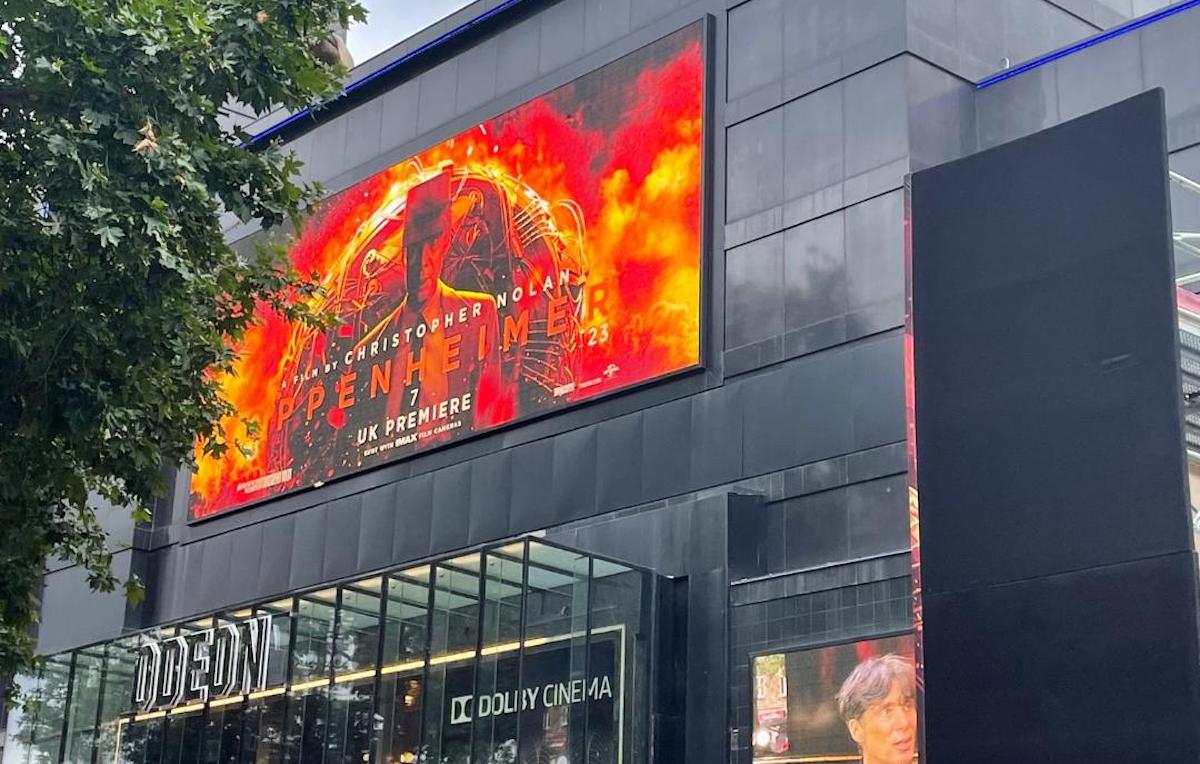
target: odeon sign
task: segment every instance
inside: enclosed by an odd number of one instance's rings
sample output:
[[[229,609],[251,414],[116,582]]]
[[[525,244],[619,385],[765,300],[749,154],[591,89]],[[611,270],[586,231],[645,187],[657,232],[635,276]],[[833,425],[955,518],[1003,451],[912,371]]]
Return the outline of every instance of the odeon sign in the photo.
[[[228,623],[192,633],[147,643],[140,646],[135,672],[134,705],[140,711],[171,708],[183,702],[204,702],[210,699],[250,693],[266,688],[272,616],[262,615],[236,623]]]

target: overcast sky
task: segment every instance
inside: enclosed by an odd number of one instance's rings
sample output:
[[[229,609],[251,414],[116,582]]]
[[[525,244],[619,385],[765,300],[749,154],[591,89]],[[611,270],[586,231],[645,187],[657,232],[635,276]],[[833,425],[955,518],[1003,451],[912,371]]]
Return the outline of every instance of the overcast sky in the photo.
[[[430,26],[442,18],[469,4],[473,0],[360,0],[369,13],[367,23],[352,26],[348,34],[348,44],[355,63],[360,64],[397,43]]]

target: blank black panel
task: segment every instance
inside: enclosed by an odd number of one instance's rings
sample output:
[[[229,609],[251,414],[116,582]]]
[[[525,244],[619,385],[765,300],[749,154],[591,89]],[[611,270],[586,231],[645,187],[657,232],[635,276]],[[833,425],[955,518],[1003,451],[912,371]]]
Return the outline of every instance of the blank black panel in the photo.
[[[469,542],[474,544],[502,537],[508,532],[512,486],[512,449],[507,449],[483,456],[471,463],[471,482]]]
[[[843,488],[819,493],[791,500],[784,504],[785,561],[788,568],[793,570],[813,567],[847,559],[849,554],[847,491]]]
[[[393,544],[393,562],[405,562],[430,554],[433,519],[433,503],[434,473],[427,473],[407,479],[396,484],[395,533]]]
[[[862,349],[834,349],[811,356],[788,370],[786,393],[793,403],[795,448],[793,464],[812,462],[853,451],[855,413],[853,406],[852,355]],[[751,400],[747,398],[747,406],[751,406]]]
[[[359,532],[358,557],[357,566],[359,570],[369,570],[385,566],[392,561],[392,550],[395,527],[396,503],[396,489],[394,484],[370,490],[362,495],[363,506],[362,517]]]
[[[1190,582],[1195,564],[1191,555],[1182,553],[1028,581],[924,597],[927,712],[925,718],[928,759],[933,762],[968,762],[972,764],[1136,762],[1200,762],[1200,727],[1195,722],[1197,699],[1195,620],[1194,592]]]
[[[285,516],[271,520],[263,524],[262,545],[259,552],[258,585],[253,595],[272,595],[286,591],[289,587],[293,557],[292,550],[295,528],[295,516]]]
[[[553,439],[543,439],[513,448],[512,462],[513,478],[512,482],[510,528],[513,533],[532,531],[561,522],[555,515],[556,508],[551,505],[551,487],[555,468],[555,452]]]
[[[230,584],[229,574],[232,562],[233,544],[229,533],[199,542],[204,547],[202,572],[198,582],[198,596],[203,608],[210,609],[219,606]],[[193,578],[193,584],[197,583]]]
[[[553,522],[562,523],[590,516],[595,513],[597,459],[596,455],[597,431],[595,427],[585,427],[556,436],[549,442],[553,450],[552,459],[553,477],[549,493]]]
[[[264,524],[259,524],[232,535],[232,552],[229,570],[229,581],[245,597],[258,593],[258,581],[260,565],[264,552],[264,542],[263,538]],[[222,592],[220,602],[224,603],[228,601],[228,593]]]
[[[691,454],[691,473],[697,486],[715,485],[736,480],[743,474],[743,448],[744,434],[742,381],[732,381],[720,388],[692,397],[692,417],[691,440],[686,444]]]
[[[894,331],[879,339],[856,345],[851,352],[851,395],[853,410],[854,450],[870,448],[901,440],[905,437],[903,337]]]
[[[435,554],[450,551],[467,545],[470,519],[471,466],[469,462],[449,466],[433,473],[433,487],[431,508],[426,510],[432,512],[432,520],[430,540],[430,551]]]
[[[906,478],[901,475],[851,485],[846,488],[848,546],[850,559],[859,559],[902,551],[909,547],[909,537]]]
[[[327,520],[329,505],[321,505],[296,515],[293,533],[291,559],[293,563],[288,588],[293,590],[315,585],[321,582],[323,575],[325,541],[328,531]]]
[[[912,176],[913,294],[917,432],[924,590],[931,594],[1191,550],[1185,477],[1162,93],[1151,91],[1055,128]]]
[[[598,510],[602,512],[637,503],[642,494],[643,446],[644,427],[642,412],[600,422],[598,426],[597,443],[596,497]]]
[[[344,577],[356,573],[359,554],[358,548],[363,512],[363,494],[354,494],[331,503],[328,509],[327,522],[328,526],[325,539],[323,581]]]
[[[801,396],[794,393],[795,386],[789,377],[804,378],[803,374],[792,369],[789,375],[776,366],[748,379],[742,387],[747,400],[755,403],[746,407],[743,461],[745,473],[755,475],[779,470],[795,464],[797,432],[796,422],[800,412],[797,403]]]
[[[692,441],[692,399],[681,399],[645,410],[643,419],[644,457],[645,462],[644,491],[647,498],[661,498],[685,492],[687,487],[694,484],[691,469],[692,454],[689,445]]]

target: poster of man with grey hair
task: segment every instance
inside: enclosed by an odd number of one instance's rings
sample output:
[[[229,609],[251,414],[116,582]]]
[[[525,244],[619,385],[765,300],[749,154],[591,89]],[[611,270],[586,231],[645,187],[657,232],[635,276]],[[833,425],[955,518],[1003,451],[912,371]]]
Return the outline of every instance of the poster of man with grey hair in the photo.
[[[836,762],[860,762],[864,764],[914,764],[918,757],[920,734],[917,705],[913,636],[905,635],[756,656],[754,660],[754,728],[751,733],[754,764],[832,764]]]

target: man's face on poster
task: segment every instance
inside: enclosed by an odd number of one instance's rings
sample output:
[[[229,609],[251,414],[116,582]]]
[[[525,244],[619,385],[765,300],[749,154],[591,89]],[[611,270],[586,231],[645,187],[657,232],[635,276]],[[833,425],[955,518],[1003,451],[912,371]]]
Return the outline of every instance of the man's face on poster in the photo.
[[[409,300],[423,304],[436,294],[444,260],[450,244],[451,196],[449,175],[444,172],[410,189],[406,198],[406,218],[404,234],[405,278]]]
[[[893,681],[888,695],[865,709],[861,716],[847,722],[850,734],[862,751],[864,764],[910,764],[916,755],[917,737],[917,712],[915,698],[900,681]]]
[[[441,276],[442,266],[445,254],[445,238],[439,231],[406,247],[406,280],[409,294],[416,295],[421,302],[427,300],[436,289],[438,280]]]

